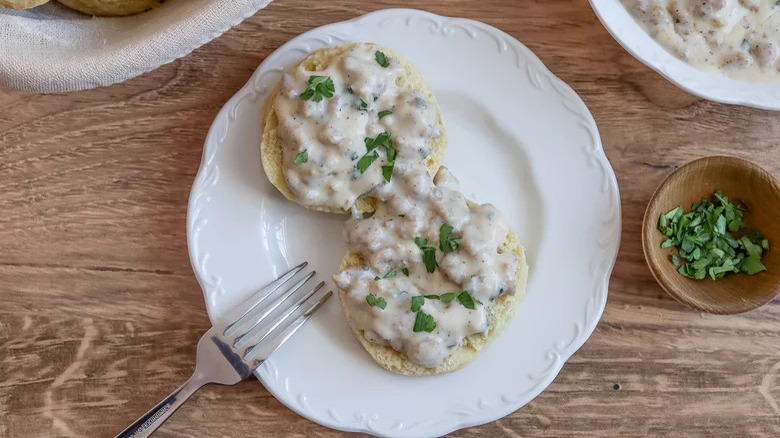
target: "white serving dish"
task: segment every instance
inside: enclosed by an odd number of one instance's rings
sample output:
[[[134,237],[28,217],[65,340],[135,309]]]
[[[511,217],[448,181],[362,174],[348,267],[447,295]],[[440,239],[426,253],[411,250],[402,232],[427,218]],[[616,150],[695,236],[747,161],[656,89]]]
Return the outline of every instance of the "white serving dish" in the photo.
[[[590,0],[590,4],[598,17],[615,40],[633,56],[685,91],[708,100],[731,104],[735,104],[770,110],[780,110],[780,82],[770,83],[754,83],[736,80],[728,77],[702,71],[694,68],[677,58],[652,39],[633,18],[619,0]]]

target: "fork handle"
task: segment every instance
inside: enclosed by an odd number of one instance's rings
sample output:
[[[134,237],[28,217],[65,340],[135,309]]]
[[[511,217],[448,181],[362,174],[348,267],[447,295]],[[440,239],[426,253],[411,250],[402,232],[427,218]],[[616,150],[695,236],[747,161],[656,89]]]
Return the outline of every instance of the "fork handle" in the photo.
[[[144,438],[149,436],[177,409],[192,395],[199,389],[209,382],[204,379],[197,371],[190,379],[141,417],[114,438]]]

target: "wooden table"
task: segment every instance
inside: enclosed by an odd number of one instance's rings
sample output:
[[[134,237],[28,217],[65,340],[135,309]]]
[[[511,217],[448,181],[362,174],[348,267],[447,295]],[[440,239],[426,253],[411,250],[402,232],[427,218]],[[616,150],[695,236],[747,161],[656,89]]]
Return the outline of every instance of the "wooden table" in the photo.
[[[408,6],[414,2],[341,0],[331,1],[281,0],[183,59],[121,85],[65,95],[32,95],[0,90],[0,437],[113,436],[191,374],[196,342],[209,325],[201,293],[190,266],[185,239],[185,218],[189,188],[197,170],[207,129],[223,103],[241,87],[264,58],[290,38],[313,27],[347,19],[378,8]],[[640,224],[646,204],[659,181],[683,162],[710,154],[731,154],[752,159],[780,177],[780,114],[704,101],[680,90],[632,58],[607,33],[585,1],[435,0],[414,3],[435,13],[468,17],[494,25],[521,40],[557,75],[573,87],[592,111],[620,184],[623,213],[622,246],[612,278],[607,308],[593,336],[569,361],[552,385],[530,404],[498,422],[453,433],[457,437],[678,436],[780,436],[780,301],[741,316],[712,316],[691,311],[669,298],[651,278],[640,248]],[[158,437],[330,437],[342,435],[297,416],[252,380],[235,387],[206,387],[165,424]]]

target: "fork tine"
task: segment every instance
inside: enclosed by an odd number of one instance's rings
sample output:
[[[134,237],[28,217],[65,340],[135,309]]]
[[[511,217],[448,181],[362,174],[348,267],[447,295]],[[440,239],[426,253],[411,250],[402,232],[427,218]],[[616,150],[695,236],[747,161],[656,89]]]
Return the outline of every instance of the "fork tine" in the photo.
[[[254,311],[248,312],[238,321],[230,326],[230,333],[224,336],[229,337],[238,332],[238,329],[251,320],[256,324],[262,321],[295,293],[309,280],[316,274],[316,271],[312,271],[292,286],[272,303],[269,306],[262,309],[258,308],[257,311],[260,311],[259,315]]]
[[[234,308],[233,312],[228,312],[228,316],[224,319],[229,322],[234,321],[227,326],[223,333],[224,336],[232,336],[242,324],[246,322],[251,312],[262,302],[290,280],[304,268],[308,265],[308,262],[303,262],[288,271],[275,280],[263,287],[251,297],[246,300],[240,305]],[[240,317],[237,313],[241,312]],[[236,315],[232,315],[231,313],[236,313]]]
[[[239,350],[244,347],[247,343],[254,340],[258,334],[264,333],[261,337],[254,342],[255,345],[261,342],[283,322],[292,313],[301,307],[305,301],[311,297],[325,285],[324,281],[318,284],[292,305],[268,327],[262,320],[257,322],[248,332],[238,337],[233,345],[235,349]]]
[[[259,356],[262,362],[272,354],[284,343],[332,296],[332,291],[329,291],[320,298],[317,302],[312,305],[301,315],[290,324],[285,327],[278,334],[274,332],[267,343],[259,343],[252,347],[242,358],[246,361],[250,361]]]

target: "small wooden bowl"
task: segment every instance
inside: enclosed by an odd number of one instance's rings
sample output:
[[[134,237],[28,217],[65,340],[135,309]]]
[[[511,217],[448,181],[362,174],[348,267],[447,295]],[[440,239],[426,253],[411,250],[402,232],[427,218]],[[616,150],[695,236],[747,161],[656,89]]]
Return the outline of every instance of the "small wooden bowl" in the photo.
[[[655,279],[670,295],[683,304],[702,311],[718,314],[737,314],[755,309],[771,301],[780,293],[780,215],[780,183],[771,174],[750,161],[728,156],[712,156],[689,162],[672,173],[658,188],[650,201],[643,220],[642,239],[645,258]],[[740,273],[729,274],[716,281],[706,278],[702,280],[689,279],[679,274],[670,259],[673,249],[661,249],[660,244],[667,238],[658,229],[659,216],[680,204],[687,213],[692,203],[712,194],[719,189],[734,202],[741,201],[749,208],[743,219],[749,226],[760,230],[769,241],[769,250],[765,252],[762,261],[768,270],[752,276]]]

